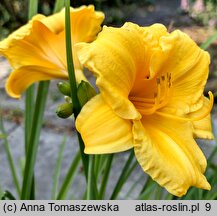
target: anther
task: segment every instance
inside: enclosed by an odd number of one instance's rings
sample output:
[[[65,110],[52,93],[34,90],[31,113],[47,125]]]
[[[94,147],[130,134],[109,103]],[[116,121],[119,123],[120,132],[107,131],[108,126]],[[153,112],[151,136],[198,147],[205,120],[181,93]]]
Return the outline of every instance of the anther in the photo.
[[[166,105],[169,99],[169,89],[171,85],[170,78],[171,80],[171,75],[170,73],[166,73],[161,75],[155,79],[156,85],[156,89],[154,93],[153,91],[153,98],[148,98],[130,97],[130,100],[133,101],[133,102],[141,114],[146,115],[150,115],[154,113],[158,110]]]

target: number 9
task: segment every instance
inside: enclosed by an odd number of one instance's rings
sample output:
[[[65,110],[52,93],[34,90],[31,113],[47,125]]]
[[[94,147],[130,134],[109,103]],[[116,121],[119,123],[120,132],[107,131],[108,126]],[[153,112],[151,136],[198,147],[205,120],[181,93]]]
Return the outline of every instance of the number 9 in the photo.
[[[204,210],[209,211],[211,210],[211,204],[210,203],[206,203],[205,206],[206,209]]]

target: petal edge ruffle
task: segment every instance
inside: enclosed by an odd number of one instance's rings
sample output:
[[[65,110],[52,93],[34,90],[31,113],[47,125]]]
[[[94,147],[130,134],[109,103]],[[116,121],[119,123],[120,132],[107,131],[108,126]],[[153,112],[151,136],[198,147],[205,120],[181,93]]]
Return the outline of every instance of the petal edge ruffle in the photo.
[[[48,68],[37,66],[24,66],[24,67],[17,68],[19,69],[13,71],[9,77],[6,83],[6,90],[8,94],[12,97],[16,98],[20,98],[21,95],[24,90],[33,83],[38,81],[49,80],[56,78],[57,79],[67,79],[68,75],[63,71],[57,68]]]
[[[203,155],[199,148],[195,149],[195,154],[189,149],[188,151],[188,145],[192,144],[196,146],[192,136],[188,141],[190,142],[182,141],[182,137],[172,132],[165,132],[159,128],[151,126],[144,119],[144,128],[140,121],[134,121],[133,131],[134,137],[134,146],[135,154],[137,159],[144,171],[148,173],[152,178],[162,186],[166,188],[169,192],[177,196],[182,196],[186,193],[190,186],[194,186],[205,189],[209,190],[210,186],[205,177],[203,173],[206,167],[206,160]],[[188,131],[189,127],[184,133]],[[180,175],[182,176],[180,179]]]

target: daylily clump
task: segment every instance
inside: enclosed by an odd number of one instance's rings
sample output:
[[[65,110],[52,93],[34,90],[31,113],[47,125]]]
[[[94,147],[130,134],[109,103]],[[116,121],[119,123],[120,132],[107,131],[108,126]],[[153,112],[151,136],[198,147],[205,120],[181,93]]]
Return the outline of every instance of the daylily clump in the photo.
[[[90,43],[78,43],[76,48],[80,62],[97,76],[96,84],[101,92],[88,102],[83,108],[76,121],[76,127],[81,134],[85,144],[85,154],[99,154],[119,152],[134,148],[136,157],[143,170],[147,173],[157,182],[171,193],[177,196],[183,196],[191,186],[209,190],[210,186],[203,174],[206,168],[206,159],[194,139],[201,138],[212,139],[213,135],[211,131],[210,114],[213,103],[213,95],[209,92],[210,100],[203,95],[204,88],[207,79],[210,60],[209,54],[201,49],[184,33],[178,30],[168,33],[166,28],[160,24],[156,24],[149,27],[141,27],[132,23],[126,23],[122,28],[105,27],[94,42]]]
[[[33,17],[28,23],[17,30],[4,40],[0,42],[0,54],[6,57],[12,66],[13,70],[8,79],[6,85],[6,89],[10,97],[19,98],[23,91],[34,82],[45,80],[58,79],[68,79],[66,56],[65,33],[65,10],[63,9],[62,11],[53,15],[47,17],[43,15],[39,14]],[[79,42],[90,42],[96,38],[96,36],[101,29],[101,24],[104,19],[104,13],[94,11],[94,6],[90,5],[91,6],[84,6],[75,9],[71,8],[70,14],[71,20],[71,33],[73,44],[72,48],[76,79],[78,83],[82,80],[86,80],[82,70],[83,68],[78,59],[73,45]]]

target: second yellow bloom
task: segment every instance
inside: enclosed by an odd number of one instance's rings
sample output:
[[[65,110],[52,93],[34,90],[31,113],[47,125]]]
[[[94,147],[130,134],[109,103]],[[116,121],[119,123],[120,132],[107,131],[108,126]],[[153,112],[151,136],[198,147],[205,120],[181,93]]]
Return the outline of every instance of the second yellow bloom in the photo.
[[[19,98],[21,94],[28,86],[37,81],[55,79],[68,79],[66,58],[65,37],[65,12],[63,9],[61,12],[47,17],[39,14],[33,17],[33,19],[27,24],[13,33],[7,38],[0,42],[0,54],[4,55],[8,60],[13,68],[14,69],[10,75],[6,84],[6,89],[9,95],[15,98]],[[94,11],[94,7],[90,5],[91,6],[84,6],[75,9],[71,7],[71,18],[72,40],[74,45],[79,42],[90,42],[95,39],[96,36],[101,29],[101,24],[104,18],[104,13]],[[72,50],[73,50],[73,54],[76,78],[78,82],[85,79],[82,71],[82,67],[78,59],[73,45]]]

